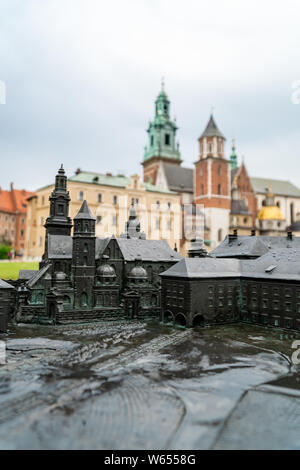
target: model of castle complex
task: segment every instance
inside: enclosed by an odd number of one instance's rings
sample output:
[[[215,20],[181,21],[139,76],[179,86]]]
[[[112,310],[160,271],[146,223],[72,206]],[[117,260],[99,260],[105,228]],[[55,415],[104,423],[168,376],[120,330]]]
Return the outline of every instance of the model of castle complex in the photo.
[[[300,330],[300,238],[294,237],[290,230],[285,236],[257,236],[253,228],[250,236],[239,236],[237,230],[227,236],[219,246],[208,254],[203,247],[203,240],[197,239],[191,243],[188,258],[184,258],[162,240],[147,240],[141,228],[134,206],[131,207],[125,231],[120,237],[95,238],[95,219],[85,200],[73,221],[69,216],[69,197],[65,172],[62,166],[56,175],[55,187],[50,197],[50,213],[45,224],[46,233],[44,254],[38,271],[21,271],[19,280],[14,285],[0,280],[0,331],[6,331],[8,319],[18,322],[56,323],[110,319],[134,319],[156,318],[173,325],[178,324],[189,327],[240,322],[245,322],[296,330]],[[270,193],[270,204],[274,202]]]

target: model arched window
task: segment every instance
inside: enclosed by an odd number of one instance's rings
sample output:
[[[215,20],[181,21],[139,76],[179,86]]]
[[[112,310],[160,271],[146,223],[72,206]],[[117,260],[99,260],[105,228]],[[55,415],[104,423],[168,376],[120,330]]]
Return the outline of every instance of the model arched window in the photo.
[[[81,306],[83,307],[87,306],[88,302],[88,298],[86,293],[82,293],[81,298]]]
[[[218,195],[222,195],[222,185],[220,184],[218,184]]]
[[[65,295],[63,298],[63,303],[67,305],[70,304],[71,301],[69,296]]]

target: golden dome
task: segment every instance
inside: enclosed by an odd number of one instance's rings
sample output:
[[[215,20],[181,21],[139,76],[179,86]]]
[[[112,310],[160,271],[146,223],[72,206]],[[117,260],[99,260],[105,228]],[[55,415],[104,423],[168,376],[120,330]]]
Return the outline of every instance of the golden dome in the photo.
[[[285,220],[279,207],[277,206],[263,206],[258,215],[258,219],[261,220]]]

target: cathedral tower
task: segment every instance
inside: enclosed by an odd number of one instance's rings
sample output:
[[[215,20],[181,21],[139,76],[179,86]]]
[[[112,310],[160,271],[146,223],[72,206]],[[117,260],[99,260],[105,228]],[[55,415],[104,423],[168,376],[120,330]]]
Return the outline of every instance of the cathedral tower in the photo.
[[[172,121],[170,117],[170,102],[164,89],[164,85],[162,82],[162,88],[155,102],[155,113],[154,120],[150,122],[147,130],[149,139],[148,146],[145,147],[144,158],[142,164],[144,168],[144,181],[156,184],[156,178],[159,167],[162,162],[170,163],[176,165],[180,165],[181,161],[179,148],[179,144],[176,140],[177,125],[175,120]]]
[[[206,127],[199,139],[199,159],[195,164],[195,203],[200,204],[204,206],[206,222],[210,230],[210,239],[212,247],[217,244],[228,234],[229,226],[229,218],[231,202],[231,180],[230,163],[225,157],[225,138],[219,130],[214,120],[212,114]]]
[[[55,179],[55,187],[49,198],[50,204],[50,212],[49,216],[46,220],[45,227],[46,231],[45,242],[45,248],[44,253],[40,267],[43,266],[44,261],[48,259],[48,235],[58,235],[71,236],[72,221],[69,215],[69,208],[70,198],[69,193],[67,190],[67,178],[62,164]]]
[[[95,219],[90,210],[86,201],[84,201],[78,213],[74,219],[73,252],[72,267],[74,284],[75,298],[75,307],[88,308],[93,308],[93,290],[95,271]]]

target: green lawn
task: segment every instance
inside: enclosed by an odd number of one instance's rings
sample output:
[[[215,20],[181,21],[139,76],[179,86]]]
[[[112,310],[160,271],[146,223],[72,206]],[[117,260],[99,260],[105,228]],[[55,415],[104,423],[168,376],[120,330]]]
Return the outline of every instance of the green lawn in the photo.
[[[25,269],[33,270],[33,269],[37,270],[38,268],[39,263],[37,262],[17,262],[11,261],[13,262],[1,262],[0,265],[0,279],[4,279],[7,280],[11,279],[13,280],[18,279],[19,275],[19,271]]]

